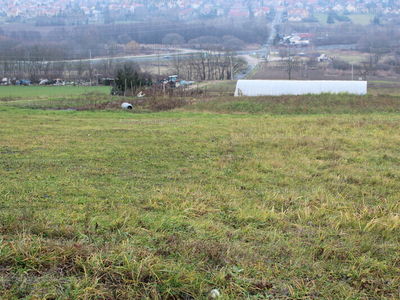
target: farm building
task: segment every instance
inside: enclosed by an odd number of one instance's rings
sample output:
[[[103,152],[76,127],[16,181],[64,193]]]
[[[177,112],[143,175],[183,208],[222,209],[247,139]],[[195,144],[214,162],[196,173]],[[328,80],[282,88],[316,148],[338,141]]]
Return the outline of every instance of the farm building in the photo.
[[[282,95],[320,94],[321,93],[346,93],[364,95],[367,93],[367,81],[310,81],[288,80],[238,80],[235,92],[235,96],[251,96]]]

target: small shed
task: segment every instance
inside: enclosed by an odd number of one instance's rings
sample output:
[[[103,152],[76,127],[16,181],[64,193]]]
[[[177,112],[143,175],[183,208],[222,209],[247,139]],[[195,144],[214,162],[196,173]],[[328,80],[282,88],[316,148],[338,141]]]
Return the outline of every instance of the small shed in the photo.
[[[341,93],[345,93],[363,95],[367,94],[367,81],[323,81],[319,80],[315,81],[299,80],[238,80],[235,92],[235,96],[264,96],[292,95],[313,94],[330,93],[334,94]]]

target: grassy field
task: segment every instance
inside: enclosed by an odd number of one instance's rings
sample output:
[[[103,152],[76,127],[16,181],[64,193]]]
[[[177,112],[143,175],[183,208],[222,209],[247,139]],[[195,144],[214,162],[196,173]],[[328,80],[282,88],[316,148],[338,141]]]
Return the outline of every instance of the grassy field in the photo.
[[[352,115],[376,113],[396,113],[400,112],[400,96],[367,94],[366,96],[359,96],[347,94],[341,94],[337,95],[331,94],[324,94],[320,95],[279,96],[251,97],[250,98],[242,97],[237,98],[224,96],[210,99],[206,101],[199,101],[195,104],[181,108],[181,111],[206,112],[224,114],[260,114],[283,115],[307,115],[330,114],[352,114]]]
[[[36,85],[34,86],[0,86],[0,100],[15,99],[47,99],[57,97],[64,97],[79,96],[83,94],[94,93],[110,94],[110,87],[108,86],[42,86]]]
[[[209,299],[216,288],[224,299],[399,299],[400,241],[399,202],[400,122],[398,97],[379,96],[359,97],[321,95],[313,98],[279,97],[272,99],[236,99],[222,98],[196,104],[175,111],[141,114],[118,110],[90,111],[45,111],[0,106],[0,298],[7,299]],[[313,109],[307,111],[304,102]]]
[[[324,24],[324,25],[328,23],[326,22],[327,20],[328,14],[326,13],[314,13],[314,15],[313,13],[314,17],[318,19],[319,23]]]
[[[236,87],[237,80],[227,81],[229,80],[225,81],[217,81],[205,82],[197,85],[199,86],[199,87],[205,91],[205,92],[210,93],[217,95],[221,95],[228,94],[233,95]],[[193,85],[196,86],[196,85],[197,84]]]
[[[348,14],[350,15],[346,15],[352,20],[353,23],[357,24],[366,25],[370,24],[371,20],[374,18],[375,14]],[[315,13],[314,16],[318,19],[321,24],[327,24],[327,20],[328,14],[326,13]],[[334,24],[341,24],[336,19]]]
[[[356,24],[367,25],[371,24],[371,21],[374,19],[375,15],[376,14],[371,13],[369,14],[355,14],[353,15],[351,14],[347,16],[352,20],[352,22]]]
[[[115,101],[120,102],[121,99],[110,96],[110,87],[104,86],[50,86],[4,86],[0,88],[0,106],[8,106],[24,108],[58,109],[67,109],[85,105],[94,107],[103,103]]]

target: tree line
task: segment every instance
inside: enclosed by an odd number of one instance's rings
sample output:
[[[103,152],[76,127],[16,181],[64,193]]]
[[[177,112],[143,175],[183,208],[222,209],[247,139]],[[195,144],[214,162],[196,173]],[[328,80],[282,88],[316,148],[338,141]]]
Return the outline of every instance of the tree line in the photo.
[[[34,83],[38,83],[42,79],[47,79],[51,81],[57,78],[73,81],[87,81],[96,82],[102,78],[119,78],[123,74],[134,73],[123,76],[135,79],[127,81],[137,82],[137,78],[142,78],[140,84],[151,82],[149,78],[153,77],[156,81],[166,76],[163,74],[150,74],[141,70],[140,64],[133,62],[128,62],[123,59],[115,58],[110,57],[95,61],[88,59],[66,60],[62,49],[56,45],[49,47],[37,44],[28,47],[18,46],[9,51],[6,51],[0,54],[0,75],[3,77],[21,79],[28,79]],[[187,54],[173,54],[169,62],[169,72],[178,75],[180,79],[191,80],[216,80],[231,79],[231,77],[247,67],[247,62],[237,55],[235,51],[220,48],[216,49],[203,50]]]
[[[239,40],[244,44],[250,44],[257,43],[262,44],[269,38],[269,32],[266,20],[261,19],[256,21],[226,19],[210,20],[194,22],[174,21],[159,18],[151,20],[129,24],[85,25],[69,27],[61,26],[56,26],[48,30],[30,30],[26,29],[6,32],[0,29],[0,49],[5,50],[9,49],[16,45],[27,45],[39,42],[43,44],[47,43],[58,44],[67,51],[70,59],[80,59],[79,55],[74,55],[81,50],[92,51],[92,55],[97,56],[104,55],[105,45],[121,44],[125,44],[133,40],[140,44],[161,44],[166,35],[171,34],[177,34],[182,37],[181,43],[185,44],[200,37],[211,35],[223,43],[222,37],[230,36]]]
[[[195,53],[190,53],[189,55],[185,56],[178,55],[174,56],[171,62],[171,71],[181,78],[188,80],[218,80],[231,79],[236,74],[247,67],[247,62],[242,58],[236,55],[236,52],[231,50],[215,49],[210,49]]]

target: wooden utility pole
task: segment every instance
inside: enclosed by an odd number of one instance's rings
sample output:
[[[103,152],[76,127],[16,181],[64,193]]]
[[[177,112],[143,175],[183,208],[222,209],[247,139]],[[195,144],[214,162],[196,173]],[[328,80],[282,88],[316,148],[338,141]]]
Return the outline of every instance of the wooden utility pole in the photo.
[[[233,70],[232,61],[232,57],[230,57],[230,76],[232,78],[230,78],[232,82],[233,78]]]
[[[160,58],[159,51],[157,52],[158,54],[158,74],[160,77]]]

